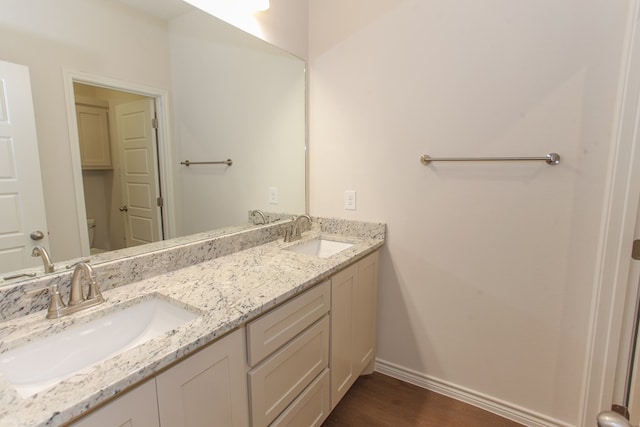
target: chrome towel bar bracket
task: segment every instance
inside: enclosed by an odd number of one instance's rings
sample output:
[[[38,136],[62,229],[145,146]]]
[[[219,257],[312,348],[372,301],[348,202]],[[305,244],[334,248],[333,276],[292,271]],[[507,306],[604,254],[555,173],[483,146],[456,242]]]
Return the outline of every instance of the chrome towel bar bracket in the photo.
[[[225,164],[230,167],[233,163],[232,159],[228,159],[224,161],[219,161],[199,162],[192,162],[188,160],[186,160],[182,162],[179,163],[188,167],[191,165],[213,164]]]
[[[427,165],[435,161],[544,161],[549,165],[557,165],[560,161],[560,155],[556,153],[550,153],[543,157],[451,157],[433,158],[426,154],[420,157],[421,164]]]

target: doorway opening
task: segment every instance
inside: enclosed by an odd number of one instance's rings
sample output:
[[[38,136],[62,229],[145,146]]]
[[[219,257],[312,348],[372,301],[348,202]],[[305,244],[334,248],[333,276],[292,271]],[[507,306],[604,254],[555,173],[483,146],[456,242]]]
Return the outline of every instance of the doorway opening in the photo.
[[[157,140],[155,128],[155,100],[147,96],[75,82],[73,86],[82,170],[83,189],[90,250],[92,254],[155,242],[163,239],[161,203],[162,197],[159,175]]]
[[[86,256],[155,242],[169,238],[171,232],[168,219],[171,215],[165,202],[169,197],[169,168],[168,133],[163,114],[166,110],[167,96],[165,92],[114,81],[98,77],[67,73],[67,99],[78,216],[79,230],[81,238],[82,256]]]

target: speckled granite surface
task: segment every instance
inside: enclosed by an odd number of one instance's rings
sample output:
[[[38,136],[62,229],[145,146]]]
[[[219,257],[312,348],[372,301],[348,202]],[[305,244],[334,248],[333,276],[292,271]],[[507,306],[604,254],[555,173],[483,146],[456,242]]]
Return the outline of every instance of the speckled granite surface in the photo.
[[[303,234],[303,240],[284,244],[281,239],[274,240],[281,231],[276,227],[264,227],[262,232],[271,236],[255,240],[256,236],[230,236],[225,239],[201,242],[207,253],[223,254],[202,261],[201,251],[188,247],[172,249],[172,255],[162,259],[162,251],[148,255],[146,262],[161,257],[160,267],[149,267],[127,286],[111,286],[103,293],[108,302],[92,310],[52,321],[44,318],[44,310],[23,316],[16,315],[30,310],[9,307],[13,318],[0,324],[0,353],[30,341],[35,337],[47,336],[73,324],[86,322],[125,305],[156,296],[203,314],[183,326],[85,370],[29,398],[20,398],[12,386],[0,375],[0,426],[56,426],[65,423],[130,386],[144,380],[170,364],[310,287],[383,245],[385,236],[385,225],[319,218],[314,218],[312,229]],[[323,260],[314,256],[298,254],[283,249],[320,236],[350,243],[354,246]],[[100,283],[125,268],[121,265],[143,262],[126,258],[99,272]],[[189,267],[173,268],[172,263],[191,263]],[[19,286],[28,289],[36,286],[28,282]]]

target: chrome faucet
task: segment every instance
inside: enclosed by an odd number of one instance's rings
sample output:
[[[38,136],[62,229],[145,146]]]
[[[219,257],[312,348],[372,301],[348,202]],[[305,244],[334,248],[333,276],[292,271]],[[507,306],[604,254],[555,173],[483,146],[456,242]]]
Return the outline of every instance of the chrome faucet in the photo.
[[[304,214],[294,218],[291,222],[290,226],[286,227],[285,230],[284,242],[290,242],[295,241],[301,239],[300,222],[301,220],[306,219],[311,225],[312,221],[311,216]]]
[[[250,216],[254,224],[254,225],[263,224],[267,224],[266,218],[264,214],[261,210],[257,209],[256,210],[252,210],[250,213]],[[255,218],[256,214],[257,215],[262,219],[262,222],[260,223],[257,222]]]
[[[47,314],[47,319],[54,319],[86,309],[100,304],[105,301],[101,293],[96,279],[97,277],[92,267],[88,263],[80,262],[76,266],[73,272],[71,280],[71,286],[69,299],[66,305],[62,302],[57,283],[53,285],[49,288],[50,292],[50,302]],[[83,277],[88,280],[89,286],[86,299],[83,292],[82,279]]]
[[[48,251],[42,246],[35,246],[32,251],[31,257],[41,257],[43,262],[44,268],[45,273],[50,273],[54,272],[55,268],[54,264],[51,261]]]

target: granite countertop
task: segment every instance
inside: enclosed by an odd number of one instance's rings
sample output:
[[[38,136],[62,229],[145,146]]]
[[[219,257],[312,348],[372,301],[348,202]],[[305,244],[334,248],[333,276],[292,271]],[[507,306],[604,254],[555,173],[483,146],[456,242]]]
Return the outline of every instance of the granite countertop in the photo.
[[[47,336],[75,323],[83,323],[122,306],[131,305],[143,299],[158,297],[202,314],[195,319],[173,330],[76,374],[52,387],[27,398],[21,398],[11,384],[0,374],[0,426],[55,426],[63,424],[139,382],[154,375],[167,366],[323,280],[339,270],[379,248],[384,244],[384,225],[381,233],[340,233],[339,226],[330,230],[339,234],[328,234],[317,229],[304,233],[301,241],[285,243],[280,239],[191,266],[109,290],[103,293],[107,302],[95,308],[55,320],[47,320],[43,311],[0,323],[0,351],[7,351],[40,336]],[[319,236],[352,244],[350,248],[324,259],[281,249],[300,244]]]

